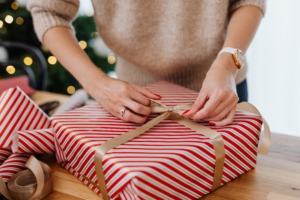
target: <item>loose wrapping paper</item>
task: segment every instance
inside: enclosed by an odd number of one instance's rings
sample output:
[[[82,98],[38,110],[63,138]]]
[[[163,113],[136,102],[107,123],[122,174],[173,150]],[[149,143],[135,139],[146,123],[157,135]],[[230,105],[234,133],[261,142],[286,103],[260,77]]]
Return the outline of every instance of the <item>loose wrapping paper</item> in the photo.
[[[212,187],[215,162],[214,150],[211,140],[203,135],[183,126],[172,120],[166,119],[143,134],[136,138],[111,150],[104,155],[103,164],[106,184],[110,198],[115,199],[196,199],[210,192]],[[94,191],[99,194],[97,178],[94,163],[94,156],[96,148],[106,141],[131,130],[137,129],[140,125],[123,121],[114,117],[97,104],[92,104],[51,118],[55,137],[55,144],[57,160],[64,163],[65,167]],[[258,143],[262,122],[261,117],[254,114],[237,111],[233,123],[223,127],[214,127],[205,122],[199,122],[223,135],[225,150],[225,159],[222,182],[224,184],[255,167]],[[197,97],[198,93],[168,82],[159,82],[148,87],[153,92],[159,94],[163,97],[161,102],[168,106],[175,106],[179,104],[189,104],[194,102]],[[153,119],[157,115],[150,115],[149,120]]]
[[[24,130],[28,131],[33,130],[47,128],[51,128],[50,120],[46,114],[18,87],[16,87],[7,90],[1,94],[0,99],[0,164],[1,162],[0,171],[0,175],[6,183],[12,175],[23,169],[25,164],[30,156],[29,152],[18,152],[13,154],[11,148],[13,135],[18,131]]]

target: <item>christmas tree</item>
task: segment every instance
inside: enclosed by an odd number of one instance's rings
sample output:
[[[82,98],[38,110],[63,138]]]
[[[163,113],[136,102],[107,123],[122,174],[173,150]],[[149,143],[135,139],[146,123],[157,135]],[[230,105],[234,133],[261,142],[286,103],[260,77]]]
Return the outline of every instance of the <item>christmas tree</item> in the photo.
[[[8,0],[0,0],[0,41],[12,41],[34,46],[40,49],[47,61],[48,67],[48,73],[47,90],[52,92],[70,94],[74,93],[75,90],[81,87],[77,80],[62,66],[46,47],[38,40],[33,28],[33,22],[30,13],[26,10],[25,5],[20,5],[18,1]],[[116,60],[115,55],[106,48],[104,43],[98,35],[94,21],[93,15],[80,15],[73,23],[76,32],[76,36],[82,49],[87,53],[90,58],[95,64],[97,66],[107,73],[114,70],[114,64]],[[21,62],[28,66],[30,66],[35,73],[37,73],[37,67],[29,53],[19,49],[0,49],[0,60],[7,59],[6,54],[9,54],[9,60],[13,60]],[[4,68],[0,68],[0,79],[15,76],[22,73],[11,66]]]

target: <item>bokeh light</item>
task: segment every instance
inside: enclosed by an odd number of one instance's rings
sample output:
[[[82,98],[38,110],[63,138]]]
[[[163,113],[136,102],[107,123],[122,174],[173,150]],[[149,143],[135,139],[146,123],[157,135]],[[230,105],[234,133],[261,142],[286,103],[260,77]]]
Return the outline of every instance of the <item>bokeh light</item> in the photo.
[[[6,67],[6,69],[7,73],[12,74],[14,74],[16,70],[14,66],[10,65]]]
[[[86,42],[82,40],[83,41],[81,41],[78,43],[82,49],[85,49],[87,47],[87,43]]]
[[[76,90],[74,86],[68,86],[67,91],[69,94],[74,94]]]
[[[22,25],[24,23],[24,19],[22,17],[18,17],[16,18],[16,22],[18,25]]]
[[[13,17],[11,15],[7,15],[5,18],[5,22],[9,24],[11,24],[13,21]]]
[[[25,57],[23,61],[25,65],[29,66],[32,65],[33,61],[31,57]]]
[[[57,58],[54,56],[50,56],[48,59],[48,63],[52,65],[55,65],[57,62]]]
[[[116,57],[114,53],[110,53],[109,55],[108,53],[107,60],[109,64],[114,64],[116,61]]]

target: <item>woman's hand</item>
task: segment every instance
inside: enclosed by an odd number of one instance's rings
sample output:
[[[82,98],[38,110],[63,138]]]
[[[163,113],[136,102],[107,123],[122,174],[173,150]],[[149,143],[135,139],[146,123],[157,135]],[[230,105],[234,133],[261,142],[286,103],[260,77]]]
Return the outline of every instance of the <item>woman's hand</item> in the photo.
[[[96,79],[89,81],[92,89],[88,89],[90,93],[97,102],[109,112],[113,115],[128,122],[143,123],[147,120],[148,116],[150,113],[150,99],[154,99],[158,100],[162,98],[158,95],[153,93],[146,89],[133,84],[106,76],[102,76],[101,81]],[[121,111],[125,108],[125,112],[122,116]]]
[[[233,62],[232,55],[227,53],[223,53],[218,56],[212,65],[206,76],[201,89],[198,97],[196,101],[190,110],[185,112],[184,115],[194,120],[200,120],[209,121],[210,125],[222,126],[226,125],[232,122],[234,117],[235,112],[238,99],[236,92],[235,76],[237,72],[237,68]]]

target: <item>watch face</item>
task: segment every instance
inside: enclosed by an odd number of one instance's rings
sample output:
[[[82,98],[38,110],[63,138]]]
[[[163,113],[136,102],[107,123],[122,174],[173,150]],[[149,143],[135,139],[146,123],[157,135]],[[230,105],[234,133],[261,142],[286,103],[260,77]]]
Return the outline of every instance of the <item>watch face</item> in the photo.
[[[237,49],[235,54],[233,56],[236,65],[239,69],[243,67],[245,63],[245,57],[242,51],[238,49]]]
[[[238,51],[238,60],[241,66],[243,66],[245,63],[245,57],[242,51]]]

